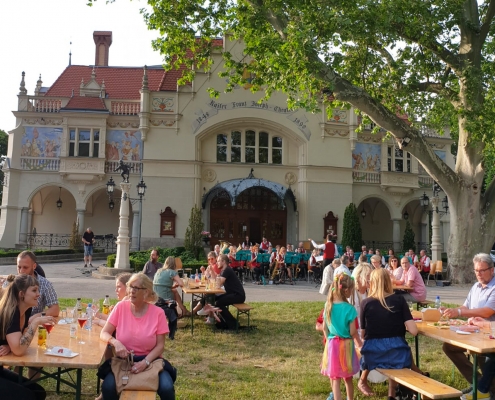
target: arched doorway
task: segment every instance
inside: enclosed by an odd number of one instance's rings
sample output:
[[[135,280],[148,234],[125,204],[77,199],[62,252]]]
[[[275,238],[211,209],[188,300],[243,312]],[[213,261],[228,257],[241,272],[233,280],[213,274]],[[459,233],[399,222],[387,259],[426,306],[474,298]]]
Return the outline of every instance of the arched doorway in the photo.
[[[236,246],[243,241],[246,235],[250,237],[251,242],[259,244],[264,236],[274,245],[285,245],[287,241],[286,233],[287,229],[287,210],[285,206],[285,202],[281,202],[280,197],[271,190],[263,187],[252,187],[243,191],[236,197],[235,204],[232,206],[231,198],[227,191],[218,192],[210,204],[210,230],[212,243],[217,243],[221,240],[229,242]]]

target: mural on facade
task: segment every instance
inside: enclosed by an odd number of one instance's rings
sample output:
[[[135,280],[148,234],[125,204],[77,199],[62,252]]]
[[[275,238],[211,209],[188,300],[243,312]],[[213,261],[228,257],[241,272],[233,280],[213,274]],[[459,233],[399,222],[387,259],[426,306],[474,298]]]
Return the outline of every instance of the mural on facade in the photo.
[[[57,158],[60,156],[60,144],[62,132],[62,128],[38,127],[25,127],[25,132],[22,138],[21,151],[21,156],[26,157]]]
[[[153,98],[152,103],[152,111],[155,112],[166,112],[170,113],[174,112],[174,99],[172,98]]]
[[[107,130],[105,149],[105,156],[108,161],[122,159],[125,161],[140,161],[142,157],[142,140],[140,131],[120,130]]]
[[[360,143],[356,143],[355,148],[352,153],[352,168],[355,170],[370,172],[380,172],[381,166],[381,145],[376,144]]]

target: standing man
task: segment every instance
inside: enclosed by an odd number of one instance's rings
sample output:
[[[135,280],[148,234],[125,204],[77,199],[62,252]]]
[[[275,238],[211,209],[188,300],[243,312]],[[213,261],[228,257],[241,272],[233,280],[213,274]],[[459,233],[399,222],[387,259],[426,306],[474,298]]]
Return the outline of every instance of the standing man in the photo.
[[[396,281],[392,282],[399,285],[404,285],[413,289],[407,293],[401,294],[405,297],[406,301],[410,301],[414,302],[423,301],[426,299],[426,288],[423,280],[417,269],[413,266],[411,264],[408,257],[404,256],[401,260],[401,265],[403,269],[403,274],[401,280]]]
[[[153,249],[155,250],[152,250],[150,256],[150,260],[146,262],[142,272],[146,275],[153,281],[155,275],[158,270],[159,269],[163,267],[163,264],[158,261],[159,256],[157,250]]]
[[[89,226],[82,237],[82,241],[84,244],[84,260],[85,264],[84,267],[89,267],[93,268],[92,264],[93,244],[95,240],[94,238],[94,234]]]
[[[337,245],[331,241],[332,234],[328,234],[326,239],[326,243],[319,245],[315,243],[312,239],[308,238],[308,241],[312,241],[311,242],[314,248],[323,249],[324,253],[324,258],[323,267],[325,267],[331,263],[334,259],[334,258],[338,257],[338,252]]]
[[[441,309],[445,317],[449,318],[468,317],[480,317],[490,321],[495,321],[495,289],[494,262],[488,254],[480,253],[473,257],[474,271],[478,282],[473,285],[463,305],[458,308],[453,308]],[[471,362],[465,355],[465,349],[447,343],[443,343],[443,352],[449,357],[459,371],[470,384],[473,380],[473,366]],[[464,394],[469,390],[463,390]]]
[[[17,258],[17,268],[18,274],[30,275],[38,279],[40,296],[38,299],[38,305],[32,308],[31,317],[32,319],[35,314],[37,314],[45,311],[47,316],[51,316],[58,317],[60,310],[57,295],[51,283],[40,275],[35,272],[36,264],[36,256],[30,251],[22,251]]]

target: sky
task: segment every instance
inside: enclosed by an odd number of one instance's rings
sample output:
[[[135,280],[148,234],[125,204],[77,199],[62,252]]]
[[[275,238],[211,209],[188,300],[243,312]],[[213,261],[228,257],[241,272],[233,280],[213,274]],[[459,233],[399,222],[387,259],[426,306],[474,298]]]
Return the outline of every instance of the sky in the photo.
[[[15,128],[15,118],[11,111],[17,110],[17,98],[23,70],[26,74],[25,81],[28,95],[34,95],[35,86],[40,74],[43,82],[43,86],[51,86],[67,66],[69,61],[69,52],[72,51],[72,65],[93,65],[95,60],[95,45],[93,39],[93,31],[113,31],[113,41],[109,51],[109,66],[132,66],[157,65],[162,63],[162,58],[158,52],[152,50],[151,41],[159,36],[158,32],[148,30],[139,10],[147,5],[144,0],[118,0],[114,3],[106,4],[106,0],[99,0],[91,7],[87,6],[85,0],[21,0],[9,1],[4,0],[1,5],[0,22],[0,128],[6,132]]]

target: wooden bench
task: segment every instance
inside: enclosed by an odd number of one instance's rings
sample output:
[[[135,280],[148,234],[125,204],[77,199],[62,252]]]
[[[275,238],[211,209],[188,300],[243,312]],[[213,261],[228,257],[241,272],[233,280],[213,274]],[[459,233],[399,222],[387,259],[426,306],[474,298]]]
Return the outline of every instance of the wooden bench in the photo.
[[[240,331],[239,330],[240,323],[239,322],[239,318],[241,314],[243,314],[247,315],[248,321],[247,327],[249,328],[250,326],[250,311],[254,308],[249,305],[245,303],[241,303],[243,304],[233,304],[232,306],[236,308],[237,309],[237,313],[236,322],[237,320],[236,327],[236,332]]]
[[[121,392],[120,400],[156,400],[156,392],[148,391],[129,391],[125,390]]]
[[[458,390],[421,374],[408,369],[389,369],[377,368],[376,370],[394,381],[415,391],[431,399],[456,398],[462,397],[462,392]]]

